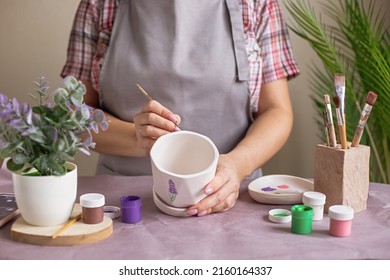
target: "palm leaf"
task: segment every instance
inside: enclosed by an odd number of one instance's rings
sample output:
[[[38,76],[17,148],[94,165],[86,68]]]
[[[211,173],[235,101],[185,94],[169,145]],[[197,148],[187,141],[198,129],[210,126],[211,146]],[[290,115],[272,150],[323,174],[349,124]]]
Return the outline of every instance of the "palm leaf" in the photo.
[[[370,146],[372,151],[370,180],[378,182],[390,183],[390,67],[390,35],[384,24],[385,15],[382,9],[377,9],[374,0],[367,1],[361,0],[339,0],[337,6],[333,3],[322,3],[323,13],[316,14],[309,1],[301,0],[290,0],[286,2],[286,7],[295,22],[287,24],[291,30],[304,40],[308,42],[322,62],[322,67],[310,65],[310,87],[313,92],[311,98],[318,111],[318,117],[315,118],[321,132],[323,131],[322,113],[324,109],[323,94],[333,92],[333,78],[335,73],[343,73],[346,78],[346,106],[345,110],[347,122],[347,138],[352,139],[357,124],[368,92],[373,91],[378,94],[378,98],[363,135],[361,143]],[[328,20],[326,25],[323,20],[324,15]]]

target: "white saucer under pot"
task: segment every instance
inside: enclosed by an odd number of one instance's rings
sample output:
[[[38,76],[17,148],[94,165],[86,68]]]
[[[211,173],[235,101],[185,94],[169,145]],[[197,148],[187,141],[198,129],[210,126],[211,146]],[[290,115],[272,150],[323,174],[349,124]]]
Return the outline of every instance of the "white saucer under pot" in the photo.
[[[158,209],[162,211],[162,212],[171,216],[180,217],[189,217],[186,213],[187,208],[183,208],[173,207],[168,205],[161,200],[158,196],[153,187],[153,200]]]

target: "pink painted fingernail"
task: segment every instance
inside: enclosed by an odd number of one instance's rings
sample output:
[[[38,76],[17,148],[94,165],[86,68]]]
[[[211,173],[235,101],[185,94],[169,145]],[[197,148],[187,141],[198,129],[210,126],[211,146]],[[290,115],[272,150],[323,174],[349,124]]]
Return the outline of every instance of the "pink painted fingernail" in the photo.
[[[209,195],[213,193],[213,188],[206,188],[204,192],[205,192],[206,195]]]
[[[197,209],[190,209],[186,211],[186,213],[188,216],[192,216],[197,214],[198,213]]]
[[[199,216],[197,217],[200,217],[204,216],[208,214],[208,212],[209,211],[205,210],[203,211],[197,215]]]
[[[169,113],[167,116],[167,119],[175,123],[176,125],[178,121],[177,119],[173,114]]]

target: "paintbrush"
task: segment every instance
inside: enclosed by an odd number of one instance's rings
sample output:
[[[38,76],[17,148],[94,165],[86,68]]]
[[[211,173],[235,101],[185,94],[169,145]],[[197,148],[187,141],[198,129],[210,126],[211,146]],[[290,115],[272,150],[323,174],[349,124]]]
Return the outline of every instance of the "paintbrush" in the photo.
[[[330,145],[329,130],[328,129],[327,116],[326,111],[323,111],[323,118],[324,130],[326,141],[327,146],[331,146]]]
[[[338,96],[340,100],[340,112],[344,117],[345,115],[345,76],[342,74],[335,74],[334,78],[334,82],[335,96]]]
[[[366,124],[368,118],[377,98],[377,94],[371,91],[370,91],[367,96],[365,104],[361,113],[360,119],[356,129],[354,135],[351,147],[355,147],[359,146],[360,141]]]
[[[337,145],[335,131],[333,122],[332,111],[331,107],[330,96],[327,94],[325,94],[324,97],[326,112],[326,120],[329,133],[330,146],[332,147],[336,147]]]
[[[339,139],[342,149],[348,149],[347,140],[346,138],[345,127],[344,117],[342,113],[341,112],[341,107],[340,100],[339,96],[334,96],[334,98],[333,98],[336,108],[336,115],[338,123]]]
[[[149,101],[152,101],[153,100],[149,94],[138,84],[136,84],[136,85],[142,94],[147,98],[148,98]]]
[[[80,214],[70,220],[61,228],[51,237],[53,239],[57,238],[57,237],[69,228],[74,224],[80,219],[81,219],[82,215],[81,212]]]
[[[136,85],[142,94],[147,98],[148,98],[149,101],[151,101],[154,99],[138,84],[136,84]],[[180,130],[183,130],[177,125],[174,121],[175,126]]]
[[[345,84],[345,75],[344,75],[340,73],[336,73],[334,76],[334,83],[335,95],[339,97],[340,99],[340,112],[343,117],[344,127],[343,126],[345,135],[346,133],[346,123],[345,104],[345,93],[346,89]]]

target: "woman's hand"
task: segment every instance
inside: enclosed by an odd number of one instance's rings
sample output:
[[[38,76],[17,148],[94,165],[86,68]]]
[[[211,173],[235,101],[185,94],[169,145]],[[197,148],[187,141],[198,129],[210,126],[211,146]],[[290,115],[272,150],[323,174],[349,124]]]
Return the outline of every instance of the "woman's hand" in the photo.
[[[263,84],[261,90],[259,101],[259,111],[255,114],[253,122],[249,128],[246,135],[234,149],[225,155],[221,155],[218,165],[215,177],[205,188],[205,192],[208,196],[198,203],[187,210],[187,215],[195,215],[202,216],[214,212],[222,212],[231,209],[235,204],[239,193],[240,183],[255,170],[261,167],[280,150],[287,140],[292,128],[293,118],[292,109],[288,92],[287,79],[283,79]]]
[[[107,130],[103,133],[94,134],[93,137],[96,144],[94,151],[102,154],[125,157],[144,157],[148,156],[151,148],[158,137],[176,130],[181,121],[180,117],[169,110],[156,101],[152,100],[146,104],[137,115],[133,118],[133,122],[122,120],[106,112],[110,120],[110,124]],[[93,87],[89,80],[82,80],[87,90],[86,94],[84,97],[86,104],[95,108],[100,108],[98,93]]]
[[[141,152],[145,156],[149,155],[150,150],[157,139],[161,136],[174,131],[179,130],[177,126],[181,120],[179,116],[173,113],[168,109],[163,106],[158,102],[154,100],[147,103],[142,109],[133,119],[135,128],[134,127],[137,140],[137,147]]]
[[[194,215],[203,216],[215,212],[223,212],[232,208],[235,204],[239,195],[240,184],[241,180],[239,179],[238,170],[235,165],[233,160],[227,155],[220,155],[215,177],[205,186],[204,191],[208,196],[198,203],[187,210],[187,215],[191,216]]]

